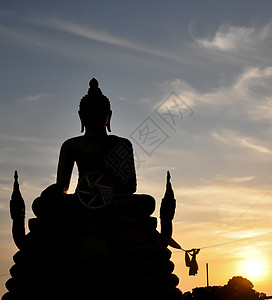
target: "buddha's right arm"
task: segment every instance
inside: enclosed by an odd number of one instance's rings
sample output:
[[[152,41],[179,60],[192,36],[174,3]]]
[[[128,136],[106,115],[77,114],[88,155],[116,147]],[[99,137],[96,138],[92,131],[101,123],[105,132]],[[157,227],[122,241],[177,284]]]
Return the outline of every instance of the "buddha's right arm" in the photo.
[[[67,193],[69,188],[71,176],[74,164],[73,149],[72,145],[71,144],[68,139],[64,144],[63,144],[60,151],[58,164],[57,173],[57,183],[62,193]]]

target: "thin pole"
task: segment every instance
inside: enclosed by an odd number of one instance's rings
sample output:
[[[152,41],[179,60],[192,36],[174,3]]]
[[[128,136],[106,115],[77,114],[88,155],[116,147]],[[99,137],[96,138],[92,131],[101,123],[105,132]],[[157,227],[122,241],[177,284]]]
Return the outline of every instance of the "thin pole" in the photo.
[[[209,287],[209,272],[208,263],[206,263],[206,273],[207,283],[207,287]]]

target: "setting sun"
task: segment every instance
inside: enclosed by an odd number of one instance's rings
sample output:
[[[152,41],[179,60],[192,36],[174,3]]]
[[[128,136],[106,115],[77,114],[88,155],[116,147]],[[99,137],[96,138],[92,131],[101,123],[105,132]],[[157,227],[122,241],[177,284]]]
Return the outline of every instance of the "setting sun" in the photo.
[[[249,260],[245,262],[245,267],[247,275],[253,277],[261,275],[262,271],[262,266],[260,262],[256,260]]]

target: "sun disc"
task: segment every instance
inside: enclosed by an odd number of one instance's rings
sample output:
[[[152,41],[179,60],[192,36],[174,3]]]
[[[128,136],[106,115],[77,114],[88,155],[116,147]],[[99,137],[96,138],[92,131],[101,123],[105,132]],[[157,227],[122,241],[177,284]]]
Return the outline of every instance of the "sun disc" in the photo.
[[[246,261],[246,271],[249,276],[259,276],[262,272],[262,267],[260,262],[256,260],[248,260],[250,261]]]

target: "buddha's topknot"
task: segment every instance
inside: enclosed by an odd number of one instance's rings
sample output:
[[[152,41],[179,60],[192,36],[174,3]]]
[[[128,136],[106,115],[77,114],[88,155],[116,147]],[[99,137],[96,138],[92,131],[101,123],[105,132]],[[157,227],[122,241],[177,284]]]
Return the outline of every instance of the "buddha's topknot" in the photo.
[[[94,78],[92,78],[89,83],[89,88],[88,93],[89,95],[93,94],[102,95],[102,92],[100,88],[99,89],[99,84],[97,80]]]
[[[99,87],[99,85],[98,81],[94,78],[92,78],[89,83],[89,87],[87,95],[86,95],[81,99],[80,104],[80,111],[88,113],[89,108],[90,109],[107,111],[110,110],[110,102],[108,98],[104,95]]]

